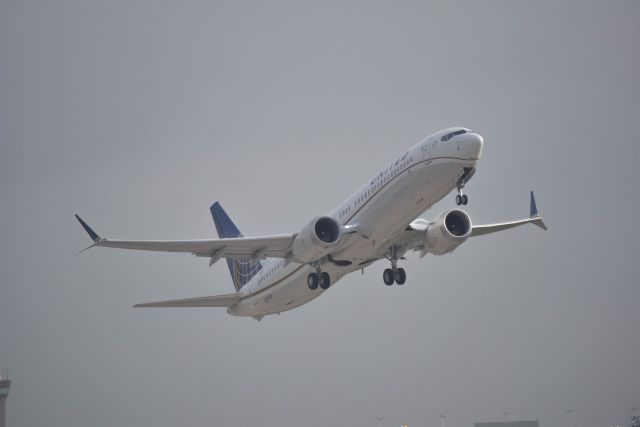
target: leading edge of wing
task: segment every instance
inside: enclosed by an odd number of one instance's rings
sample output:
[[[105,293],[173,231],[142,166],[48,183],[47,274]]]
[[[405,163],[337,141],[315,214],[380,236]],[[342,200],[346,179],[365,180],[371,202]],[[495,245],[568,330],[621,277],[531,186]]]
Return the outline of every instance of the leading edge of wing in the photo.
[[[114,240],[101,237],[77,215],[75,216],[94,243],[89,247],[93,246],[137,250],[173,252],[185,252],[200,256],[210,257],[216,260],[222,257],[248,257],[253,256],[285,258],[288,254],[296,233],[278,235],[216,239],[180,240]]]
[[[544,230],[548,229],[537,209],[534,193],[532,190],[530,193],[530,217],[528,218],[492,224],[480,225],[474,225],[472,228],[471,236],[477,236],[496,232],[512,228],[529,223],[533,224]]]
[[[228,307],[238,302],[241,298],[239,294],[227,294],[225,295],[221,295],[200,297],[184,299],[162,301],[158,302],[144,303],[134,305],[133,308],[144,308],[167,307]]]
[[[222,250],[221,255],[225,257],[240,256],[250,256],[255,252],[262,249],[266,256],[285,256],[296,234],[281,235],[219,239],[184,240],[168,240],[164,241],[156,240],[120,240],[100,239],[94,246],[136,250],[175,252],[185,252],[203,256],[208,256],[218,250]]]

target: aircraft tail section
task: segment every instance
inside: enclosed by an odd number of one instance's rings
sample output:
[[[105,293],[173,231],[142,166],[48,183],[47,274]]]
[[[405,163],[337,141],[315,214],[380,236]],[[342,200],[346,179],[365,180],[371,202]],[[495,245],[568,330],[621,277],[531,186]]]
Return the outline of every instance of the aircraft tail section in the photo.
[[[255,257],[235,257],[226,259],[235,288],[237,292],[256,275],[262,268],[262,263]],[[243,237],[242,234],[221,206],[219,202],[215,202],[210,208],[211,214],[219,237],[223,239],[232,238]]]

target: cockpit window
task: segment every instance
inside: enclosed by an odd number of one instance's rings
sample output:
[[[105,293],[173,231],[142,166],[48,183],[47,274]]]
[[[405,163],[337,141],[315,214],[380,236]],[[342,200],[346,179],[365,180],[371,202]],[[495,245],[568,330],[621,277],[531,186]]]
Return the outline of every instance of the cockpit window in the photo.
[[[468,132],[468,131],[464,129],[453,132],[451,132],[441,137],[441,141],[447,141],[453,137],[454,136],[463,134]]]

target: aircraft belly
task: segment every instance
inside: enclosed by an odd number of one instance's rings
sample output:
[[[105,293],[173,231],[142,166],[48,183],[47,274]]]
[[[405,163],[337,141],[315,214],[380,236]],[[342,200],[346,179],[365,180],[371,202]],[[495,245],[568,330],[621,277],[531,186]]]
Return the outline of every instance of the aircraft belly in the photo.
[[[352,261],[355,265],[375,257],[380,253],[380,246],[402,231],[412,221],[455,188],[455,179],[462,166],[458,163],[446,162],[440,162],[421,167],[400,179],[379,196],[374,198],[362,213],[354,218],[353,222],[360,225],[363,237],[354,238],[354,242],[335,254],[335,259],[346,259]]]
[[[290,310],[304,304],[321,295],[325,290],[319,288],[315,290],[309,289],[307,285],[307,274],[312,271],[311,267],[305,266],[298,266],[296,272],[288,278],[272,287],[265,290],[259,291],[252,295],[243,299],[235,306],[229,309],[229,313],[233,315],[246,316],[259,316],[279,313]],[[331,282],[333,287],[343,274],[338,272],[342,269],[327,264],[323,269],[331,275]]]
[[[353,261],[353,266],[341,267],[329,263],[323,264],[323,271],[330,273],[332,288],[341,277],[360,268],[359,263],[378,257],[386,250],[383,246],[423,212],[440,200],[454,189],[456,178],[464,164],[458,161],[444,161],[440,160],[414,169],[400,178],[371,200],[365,208],[350,220],[361,228],[358,236],[353,236],[347,246],[333,254],[335,259]],[[258,289],[227,311],[232,315],[261,317],[265,315],[276,314],[293,309],[310,301],[324,293],[323,289],[310,290],[307,285],[307,275],[312,271],[311,267],[298,264],[286,278],[272,285],[267,284],[262,290]]]

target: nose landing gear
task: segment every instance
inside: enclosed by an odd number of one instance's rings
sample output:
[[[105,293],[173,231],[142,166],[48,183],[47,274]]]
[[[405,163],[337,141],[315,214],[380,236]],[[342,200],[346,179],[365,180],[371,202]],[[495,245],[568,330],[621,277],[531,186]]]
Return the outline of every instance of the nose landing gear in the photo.
[[[458,179],[456,183],[457,190],[458,194],[456,196],[455,200],[457,205],[467,205],[468,201],[468,197],[462,193],[462,189],[463,189],[467,181],[469,181],[476,171],[474,167],[464,167],[462,174]]]
[[[456,205],[467,205],[468,201],[468,196],[464,194],[457,194],[455,198]],[[462,190],[458,189],[459,193],[461,193],[461,191]]]
[[[468,201],[468,197],[467,195],[462,193],[462,189],[464,188],[465,183],[462,181],[458,181],[457,184],[457,191],[458,193],[455,198],[456,205],[460,206],[461,205],[467,205]]]

